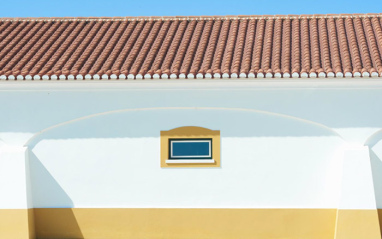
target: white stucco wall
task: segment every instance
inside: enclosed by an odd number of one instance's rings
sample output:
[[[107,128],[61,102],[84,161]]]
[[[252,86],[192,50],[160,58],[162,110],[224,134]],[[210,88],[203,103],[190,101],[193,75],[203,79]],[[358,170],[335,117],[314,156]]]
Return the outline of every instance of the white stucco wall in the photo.
[[[251,208],[337,208],[339,203],[342,171],[343,148],[353,145],[363,145],[368,138],[382,128],[382,112],[378,104],[382,99],[382,84],[377,81],[271,81],[195,81],[121,82],[20,82],[1,85],[0,98],[4,104],[0,105],[0,110],[6,116],[0,118],[0,138],[8,145],[28,146],[33,202],[33,207],[228,207]],[[161,169],[159,163],[159,131],[191,125],[204,127],[221,131],[222,168]]]
[[[31,154],[31,167],[33,186],[37,186],[33,191],[34,205],[38,207],[181,207],[219,207],[270,208],[279,207],[283,208],[336,207],[339,182],[338,172],[341,165],[337,152],[343,141],[327,129],[319,126],[289,118],[257,112],[223,109],[202,109],[169,109],[117,112],[79,121],[52,130],[43,134]],[[194,125],[221,130],[221,168],[196,168],[178,169],[160,168],[160,131],[174,128],[185,125]],[[54,191],[64,191],[70,201],[60,201],[61,194]],[[46,184],[54,178],[55,184]],[[42,173],[42,164],[47,172]],[[45,196],[50,193],[53,198]]]
[[[1,194],[0,199],[0,208],[11,209],[17,209],[19,208],[24,209],[32,207],[32,199],[27,197],[31,190],[30,187],[30,180],[29,176],[28,163],[25,156],[27,148],[23,147],[4,145],[0,145],[0,190]]]

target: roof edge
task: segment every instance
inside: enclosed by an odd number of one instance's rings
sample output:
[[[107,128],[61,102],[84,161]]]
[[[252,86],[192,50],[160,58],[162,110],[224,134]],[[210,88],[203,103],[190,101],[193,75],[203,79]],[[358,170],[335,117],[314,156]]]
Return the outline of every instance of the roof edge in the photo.
[[[30,17],[0,18],[0,21],[109,21],[113,20],[128,21],[144,21],[173,20],[228,20],[251,19],[307,19],[322,18],[326,19],[331,18],[336,18],[375,17],[382,17],[382,13],[356,13],[354,14],[318,14],[286,15],[237,15],[215,16],[153,16],[119,17]]]

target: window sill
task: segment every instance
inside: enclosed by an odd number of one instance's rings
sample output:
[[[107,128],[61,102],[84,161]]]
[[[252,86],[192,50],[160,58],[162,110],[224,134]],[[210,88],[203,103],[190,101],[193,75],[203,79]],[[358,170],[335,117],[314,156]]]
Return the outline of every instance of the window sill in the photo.
[[[177,160],[171,159],[173,160],[168,159],[167,161],[166,159],[166,164],[208,164],[215,163],[215,160],[213,159],[207,159],[199,160],[201,159],[197,160],[194,159],[190,160]]]

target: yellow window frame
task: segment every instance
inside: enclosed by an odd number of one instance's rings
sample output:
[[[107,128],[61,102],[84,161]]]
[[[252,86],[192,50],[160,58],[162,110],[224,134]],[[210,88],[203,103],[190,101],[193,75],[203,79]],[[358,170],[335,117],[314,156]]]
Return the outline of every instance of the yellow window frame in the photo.
[[[184,126],[165,131],[160,131],[161,149],[161,167],[166,168],[203,167],[220,167],[220,130],[211,130],[206,128],[195,126]],[[211,163],[175,163],[177,162],[169,163],[165,163],[169,158],[169,139],[212,139],[212,156],[215,162]]]

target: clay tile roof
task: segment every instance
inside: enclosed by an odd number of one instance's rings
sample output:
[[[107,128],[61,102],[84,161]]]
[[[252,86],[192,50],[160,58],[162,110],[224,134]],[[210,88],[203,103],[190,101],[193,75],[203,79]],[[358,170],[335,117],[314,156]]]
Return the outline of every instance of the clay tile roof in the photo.
[[[372,14],[283,15],[241,16],[186,16],[164,17],[98,17],[34,18],[0,18],[0,80],[25,80],[150,79],[277,78],[382,77],[382,14]]]

